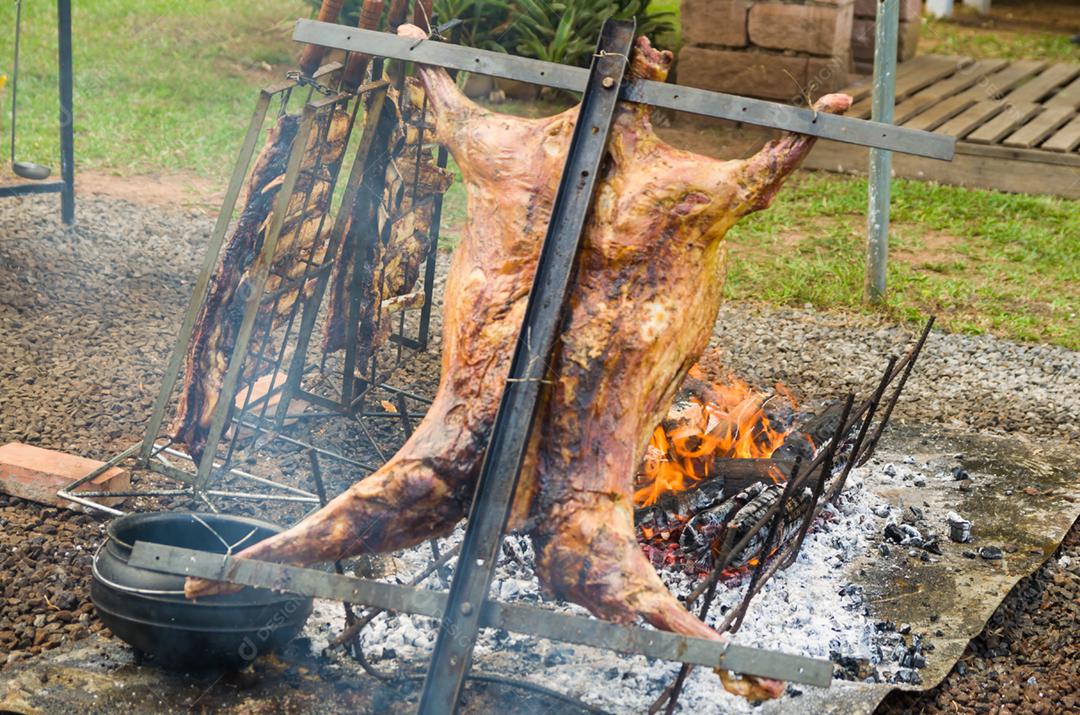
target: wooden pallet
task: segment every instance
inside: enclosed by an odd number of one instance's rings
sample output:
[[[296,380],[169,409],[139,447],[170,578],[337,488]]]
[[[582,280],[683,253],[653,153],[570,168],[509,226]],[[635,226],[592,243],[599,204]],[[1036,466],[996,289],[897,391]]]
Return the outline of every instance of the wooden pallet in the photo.
[[[896,82],[895,124],[957,137],[957,157],[950,163],[897,154],[893,158],[894,173],[899,176],[934,180],[946,183],[1024,193],[1047,193],[1080,199],[1080,64],[992,59],[974,60],[964,57],[922,55],[899,65]],[[837,171],[865,171],[868,151],[864,148],[828,141],[816,147],[806,162],[807,167]],[[870,119],[871,82],[866,79],[844,91],[855,98],[849,116]]]

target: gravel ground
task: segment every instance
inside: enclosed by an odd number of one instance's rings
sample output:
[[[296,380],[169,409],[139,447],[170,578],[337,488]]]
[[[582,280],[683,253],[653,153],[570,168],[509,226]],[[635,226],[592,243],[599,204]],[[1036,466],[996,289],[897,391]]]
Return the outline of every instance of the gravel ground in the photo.
[[[1049,345],[1013,343],[986,335],[976,336],[932,332],[895,412],[898,418],[961,427],[980,432],[1026,433],[1037,439],[1080,441],[1080,353]],[[713,370],[720,364],[744,380],[766,386],[780,380],[800,395],[817,398],[841,396],[852,390],[865,395],[882,375],[889,354],[902,354],[916,341],[921,326],[900,326],[861,316],[730,302],[721,308],[713,341],[703,360]]]
[[[63,229],[54,196],[0,200],[0,397],[0,443],[19,441],[103,460],[132,442],[147,418],[179,323],[180,306],[185,305],[212,221],[204,215],[140,207],[119,200],[80,200],[76,229]],[[0,494],[0,667],[101,629],[89,603],[90,556],[103,538],[104,523],[100,518],[41,506]]]
[[[31,197],[0,202],[0,375],[0,442],[17,440],[98,458],[106,457],[137,438],[147,416],[213,220],[204,214],[141,206],[108,198],[80,201],[78,228],[66,232],[59,224],[55,197]],[[990,337],[932,334],[895,418],[957,425],[980,431],[1021,432],[1056,442],[1080,439],[1080,354],[1049,346],[1015,344]],[[1075,527],[1061,555],[1015,590],[964,660],[965,673],[954,672],[942,687],[924,696],[895,699],[889,710],[989,712],[1015,696],[1022,703],[1009,710],[1026,710],[1060,702],[1077,688],[1076,646],[1067,640],[1076,632],[1080,538]],[[862,317],[731,303],[722,309],[714,343],[705,359],[761,386],[781,380],[799,394],[823,399],[874,385],[889,353],[905,350],[918,331]],[[88,550],[101,539],[102,521],[0,497],[0,591],[0,665],[81,636],[97,627],[88,607]]]
[[[1072,713],[1080,711],[1080,642],[1077,637],[1080,622],[1080,529],[1075,524],[1060,548],[1042,569],[1019,582],[991,618],[984,632],[970,643],[962,658],[942,684],[928,692],[915,695],[896,692],[878,707],[881,714],[918,713]]]

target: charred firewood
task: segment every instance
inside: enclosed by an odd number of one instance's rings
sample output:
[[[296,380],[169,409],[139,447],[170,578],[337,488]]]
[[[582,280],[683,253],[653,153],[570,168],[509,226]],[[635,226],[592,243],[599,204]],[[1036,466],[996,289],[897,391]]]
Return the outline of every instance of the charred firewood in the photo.
[[[792,462],[796,459],[801,458],[805,461],[812,459],[815,453],[815,444],[811,437],[801,431],[793,431],[785,437],[783,444],[771,454],[771,459],[783,462]]]
[[[752,504],[767,489],[763,483],[755,483],[746,489],[726,500],[718,505],[697,514],[687,522],[680,535],[679,542],[681,547],[698,570],[711,570],[713,561],[713,551],[727,542],[729,525],[744,508]]]
[[[710,565],[728,560],[731,568],[740,568],[751,564],[753,560],[767,555],[761,554],[767,535],[767,529],[758,527],[762,520],[783,496],[784,485],[762,486],[761,491],[730,519],[722,536],[712,542],[709,551]],[[810,491],[803,489],[781,507],[781,528],[776,543],[783,543],[795,533],[810,504]],[[754,530],[756,529],[746,546],[736,555],[730,551]]]

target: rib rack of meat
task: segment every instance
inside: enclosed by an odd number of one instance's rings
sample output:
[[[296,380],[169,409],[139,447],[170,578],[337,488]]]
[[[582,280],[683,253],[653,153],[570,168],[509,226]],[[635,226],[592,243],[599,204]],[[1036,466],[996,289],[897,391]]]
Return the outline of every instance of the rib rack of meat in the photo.
[[[346,230],[346,236],[331,282],[327,316],[324,326],[324,351],[331,352],[345,348],[349,303],[355,289],[360,292],[357,339],[357,366],[363,369],[374,352],[387,338],[391,327],[390,314],[408,305],[407,298],[415,288],[423,265],[433,248],[432,233],[436,197],[448,190],[453,174],[438,166],[430,148],[425,142],[433,128],[426,117],[423,87],[410,78],[402,99],[394,89],[388,93],[387,102],[396,119],[390,143],[385,185],[378,215],[378,240],[357,247],[351,219]],[[362,272],[355,284],[353,274],[357,267]]]
[[[722,637],[691,614],[667,590],[638,545],[634,528],[633,480],[654,427],[663,419],[680,383],[706,345],[720,303],[727,230],[741,217],[766,207],[813,144],[813,138],[791,134],[770,143],[748,160],[719,161],[669,147],[653,133],[648,106],[624,103],[617,109],[605,164],[586,229],[565,323],[517,492],[511,527],[530,532],[536,545],[538,575],[547,592],[582,605],[601,618],[626,624],[640,617],[659,628],[714,640]],[[241,553],[241,557],[302,564],[406,547],[448,532],[465,516],[505,381],[577,113],[575,109],[541,120],[495,114],[466,99],[445,71],[421,67],[437,141],[446,146],[460,166],[468,197],[466,235],[455,253],[446,286],[441,383],[429,412],[407,443],[385,465],[296,526]],[[665,80],[673,56],[638,38],[629,71],[634,78]],[[841,113],[850,105],[850,97],[829,94],[815,104],[817,111]],[[754,698],[777,695],[776,682],[732,684]],[[191,598],[227,590],[223,584],[193,580],[186,585]],[[426,36],[417,28],[403,25],[399,34]]]
[[[248,183],[246,203],[215,270],[206,299],[200,309],[184,363],[185,370],[179,403],[171,429],[175,443],[185,446],[197,463],[202,457],[214,409],[217,404],[241,323],[255,257],[260,250],[272,219],[272,209],[284,180],[285,169],[300,123],[299,115],[281,114],[254,164]],[[249,381],[270,370],[273,363],[252,358],[263,353],[262,342],[273,327],[291,313],[302,289],[307,293],[313,289],[314,281],[299,281],[309,265],[323,262],[329,232],[320,230],[330,203],[332,181],[345,150],[350,122],[349,114],[337,109],[319,114],[310,133],[296,184],[288,203],[264,294],[276,297],[260,305],[242,377]]]

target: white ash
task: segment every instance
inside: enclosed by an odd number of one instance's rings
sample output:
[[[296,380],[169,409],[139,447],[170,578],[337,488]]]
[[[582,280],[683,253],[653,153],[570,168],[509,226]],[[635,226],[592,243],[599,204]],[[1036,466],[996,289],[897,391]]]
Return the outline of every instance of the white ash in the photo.
[[[888,667],[904,655],[895,649],[896,634],[879,632],[875,621],[865,615],[861,589],[848,566],[872,546],[869,539],[900,514],[869,490],[861,488],[868,473],[866,468],[854,470],[840,499],[824,509],[792,567],[778,572],[754,599],[734,643],[819,658],[851,659]],[[643,711],[679,671],[677,664],[486,629],[477,643],[475,669],[531,681],[612,712]],[[423,671],[435,643],[437,622],[430,618],[401,614],[377,617],[363,632],[362,641],[366,656],[380,668]],[[499,601],[539,605],[557,612],[588,615],[584,608],[543,597],[532,569],[533,553],[528,537],[514,535],[507,537],[490,594]],[[724,690],[716,674],[699,667],[689,676],[681,700],[683,712],[752,712],[752,705]],[[387,562],[393,572],[388,580],[404,583],[427,566],[431,558],[429,546],[424,545],[399,553]],[[729,609],[738,606],[750,578],[743,577],[720,591],[706,621],[715,626]],[[322,632],[324,619],[341,624],[340,605],[318,603],[308,633],[316,647],[322,647],[333,633]],[[681,572],[663,572],[662,576],[675,595],[684,596],[698,584],[697,578]],[[905,480],[914,469],[901,465],[882,478],[883,469],[875,469],[874,480]],[[444,550],[460,542],[464,530],[460,528],[440,545]],[[427,588],[442,588],[434,574],[422,584]],[[787,698],[796,697],[801,686],[789,686]]]

